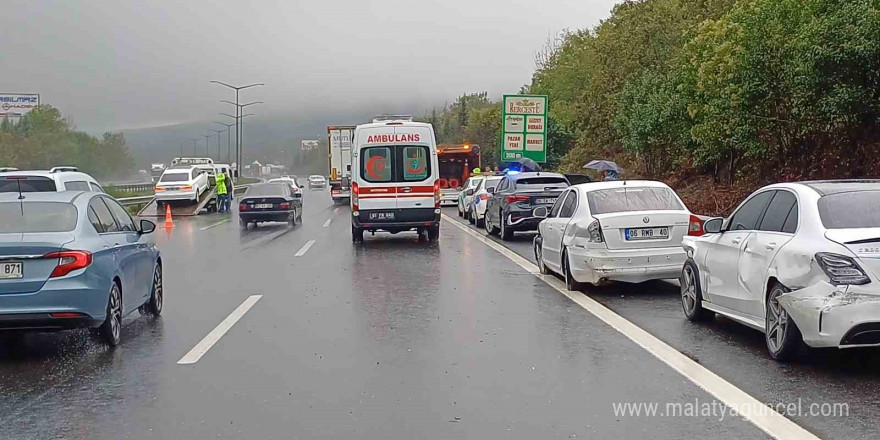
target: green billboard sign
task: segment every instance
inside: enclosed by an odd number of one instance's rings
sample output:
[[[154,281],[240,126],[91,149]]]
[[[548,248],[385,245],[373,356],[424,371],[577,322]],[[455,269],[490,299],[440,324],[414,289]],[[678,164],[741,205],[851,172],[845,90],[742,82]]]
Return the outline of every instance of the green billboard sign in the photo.
[[[511,161],[524,157],[530,158],[540,163],[546,163],[548,97],[544,95],[504,95],[503,99],[502,126],[502,150],[501,157],[502,161]]]

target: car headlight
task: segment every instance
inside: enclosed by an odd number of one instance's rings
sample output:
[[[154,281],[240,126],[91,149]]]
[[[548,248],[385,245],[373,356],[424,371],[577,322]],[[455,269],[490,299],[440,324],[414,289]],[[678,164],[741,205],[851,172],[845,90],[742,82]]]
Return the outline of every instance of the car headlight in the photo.
[[[853,258],[838,254],[821,252],[815,254],[816,261],[829,278],[831,283],[837,285],[861,285],[870,283],[870,279],[864,271]]]

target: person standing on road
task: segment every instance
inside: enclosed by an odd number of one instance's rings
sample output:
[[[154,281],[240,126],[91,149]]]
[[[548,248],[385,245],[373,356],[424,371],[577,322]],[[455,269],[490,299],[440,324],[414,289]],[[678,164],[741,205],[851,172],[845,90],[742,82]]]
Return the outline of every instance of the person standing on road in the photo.
[[[217,206],[218,204],[218,212],[224,212],[224,210],[228,209],[228,204],[227,199],[228,197],[226,183],[226,177],[225,173],[217,173],[216,178],[216,189],[218,197]]]
[[[231,173],[226,173],[226,178],[225,176],[224,182],[226,186],[227,191],[227,195],[225,201],[225,208],[226,212],[230,212],[231,201],[234,196],[234,188],[233,181]]]

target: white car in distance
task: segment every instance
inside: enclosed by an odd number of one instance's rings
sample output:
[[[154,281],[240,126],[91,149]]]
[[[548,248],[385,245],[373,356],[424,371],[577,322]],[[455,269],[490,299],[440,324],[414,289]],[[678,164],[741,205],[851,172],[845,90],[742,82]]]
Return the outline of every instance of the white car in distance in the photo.
[[[319,175],[312,175],[308,177],[308,181],[309,189],[320,188],[325,188],[327,184],[326,177]]]
[[[880,345],[880,202],[880,180],[822,181],[776,184],[761,188],[741,203],[729,219],[714,218],[704,222],[705,236],[685,238],[682,245],[689,256],[681,273],[681,298],[685,316],[692,321],[708,319],[717,313],[763,332],[769,353],[776,361],[792,360],[804,343],[810,347],[834,347],[843,348]]]
[[[535,209],[535,216],[547,216],[539,225],[539,232],[534,241],[534,252],[541,273],[555,272],[563,275],[568,290],[579,290],[583,283],[597,285],[609,280],[629,282],[641,282],[656,279],[673,279],[679,276],[686,255],[681,247],[682,239],[691,229],[691,223],[695,224],[693,233],[699,233],[697,226],[701,225],[700,219],[690,213],[676,193],[662,182],[632,180],[588,183],[573,186],[561,194],[552,208],[540,207]]]
[[[488,205],[488,200],[492,197],[488,192],[489,188],[495,189],[504,176],[490,176],[481,180],[474,189],[474,193],[472,201],[468,208],[469,210],[466,216],[471,224],[473,224],[480,228],[484,227],[485,215]]]
[[[467,218],[470,211],[470,206],[473,202],[476,189],[479,184],[486,177],[478,175],[469,177],[463,186],[458,196],[457,203],[459,217]]]
[[[183,200],[197,203],[201,195],[209,189],[208,174],[196,166],[181,166],[166,169],[155,186],[155,198],[158,203]]]

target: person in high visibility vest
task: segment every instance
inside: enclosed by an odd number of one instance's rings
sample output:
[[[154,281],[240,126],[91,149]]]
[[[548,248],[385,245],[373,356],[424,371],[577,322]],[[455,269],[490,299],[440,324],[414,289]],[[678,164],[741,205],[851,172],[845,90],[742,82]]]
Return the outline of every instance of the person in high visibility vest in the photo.
[[[222,213],[229,210],[228,193],[225,181],[226,177],[224,173],[221,172],[216,174],[216,188],[218,196],[218,211]]]
[[[481,169],[478,167],[473,169],[472,174],[477,175],[481,173]]]

